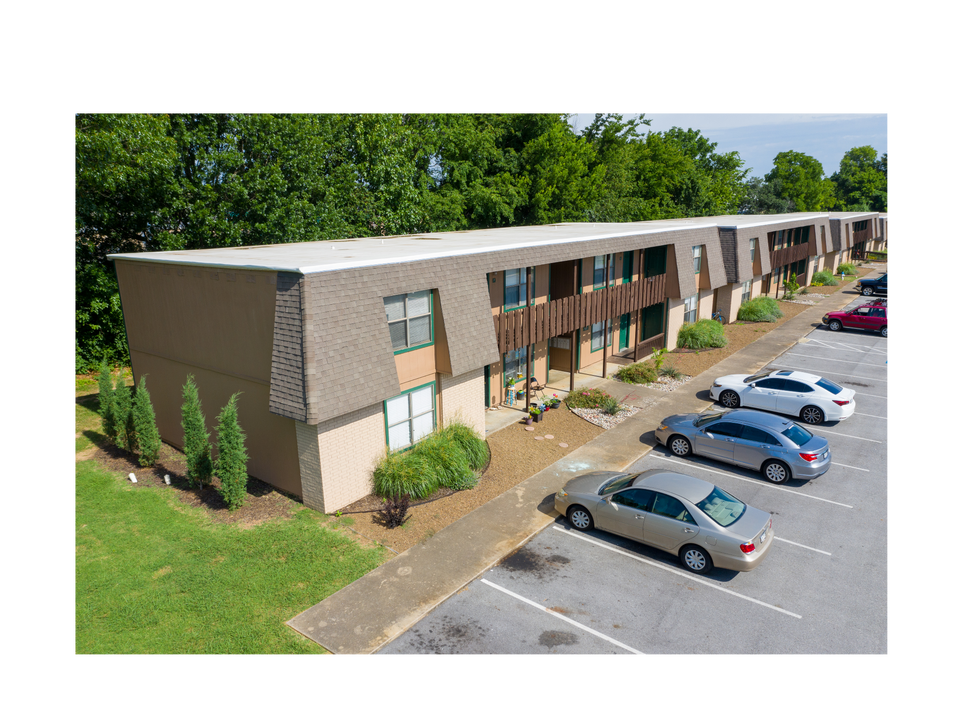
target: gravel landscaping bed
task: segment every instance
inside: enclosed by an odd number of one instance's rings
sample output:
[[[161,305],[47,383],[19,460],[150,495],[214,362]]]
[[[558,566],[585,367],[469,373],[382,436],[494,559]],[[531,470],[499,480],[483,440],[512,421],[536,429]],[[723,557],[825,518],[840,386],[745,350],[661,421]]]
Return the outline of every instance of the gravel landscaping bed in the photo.
[[[604,429],[610,429],[618,425],[626,419],[640,411],[641,407],[626,406],[615,414],[611,415],[600,409],[580,408],[575,408],[571,411],[576,415]]]

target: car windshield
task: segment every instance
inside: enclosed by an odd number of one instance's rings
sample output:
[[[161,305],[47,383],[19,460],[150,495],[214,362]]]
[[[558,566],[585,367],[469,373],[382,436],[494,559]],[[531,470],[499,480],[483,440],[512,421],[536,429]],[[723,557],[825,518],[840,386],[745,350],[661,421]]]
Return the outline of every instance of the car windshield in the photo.
[[[825,378],[822,378],[816,382],[816,385],[822,388],[835,395],[840,393],[844,390],[842,387]]]
[[[631,475],[621,476],[613,479],[601,487],[598,494],[603,495],[613,492],[617,492],[625,488],[630,486],[637,476],[635,473]]]
[[[814,436],[799,425],[791,424],[788,428],[784,430],[782,434],[799,446],[803,446],[813,438]]]
[[[703,500],[695,505],[722,527],[728,527],[738,520],[746,510],[746,505],[720,488],[715,486],[712,492]]]
[[[769,375],[774,371],[767,370],[769,371],[765,371],[757,373],[744,379],[744,384],[748,384],[756,381]]]
[[[693,423],[695,427],[700,427],[705,424],[721,418],[725,414],[726,410],[721,412],[701,414]]]

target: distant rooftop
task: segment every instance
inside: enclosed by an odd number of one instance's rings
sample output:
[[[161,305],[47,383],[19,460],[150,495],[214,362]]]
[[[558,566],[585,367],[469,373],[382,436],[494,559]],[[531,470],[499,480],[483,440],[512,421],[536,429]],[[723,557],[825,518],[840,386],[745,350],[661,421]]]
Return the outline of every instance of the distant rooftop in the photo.
[[[572,223],[360,238],[253,246],[137,253],[112,254],[107,258],[127,260],[241,269],[272,270],[306,274],[462,255],[466,255],[636,235],[716,227],[730,228],[747,227],[826,217],[827,212],[772,215],[736,215],[621,223]],[[845,213],[851,216],[866,213]]]

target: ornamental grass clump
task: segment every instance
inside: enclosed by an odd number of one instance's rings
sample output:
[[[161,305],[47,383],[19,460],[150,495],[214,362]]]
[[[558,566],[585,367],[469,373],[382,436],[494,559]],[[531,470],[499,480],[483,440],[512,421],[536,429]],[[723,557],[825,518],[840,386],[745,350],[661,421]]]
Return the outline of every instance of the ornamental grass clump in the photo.
[[[402,451],[388,452],[373,471],[374,492],[382,498],[398,498],[407,494],[413,499],[427,498],[442,487],[454,490],[462,490],[474,488],[478,481],[478,473],[489,461],[489,449],[484,438],[470,427],[460,422],[454,422],[422,439],[413,447]]]
[[[677,343],[678,347],[689,349],[717,348],[726,346],[728,342],[724,335],[723,326],[720,322],[710,319],[702,319],[694,323],[684,323],[678,331]]]
[[[603,405],[611,396],[607,393],[601,390],[594,388],[578,388],[568,394],[565,400],[569,408],[601,409]]]
[[[774,322],[785,315],[780,308],[775,299],[765,296],[761,296],[750,300],[741,304],[738,314],[737,319],[741,321],[760,322]]]
[[[826,271],[817,271],[812,277],[812,285],[817,286],[835,286],[839,284],[835,277],[830,273]]]
[[[849,263],[842,263],[837,266],[836,274],[851,275],[856,276],[856,268],[853,264]]]
[[[616,373],[615,377],[623,382],[634,384],[648,384],[656,381],[658,377],[658,372],[655,367],[646,362],[642,362],[620,367]]]

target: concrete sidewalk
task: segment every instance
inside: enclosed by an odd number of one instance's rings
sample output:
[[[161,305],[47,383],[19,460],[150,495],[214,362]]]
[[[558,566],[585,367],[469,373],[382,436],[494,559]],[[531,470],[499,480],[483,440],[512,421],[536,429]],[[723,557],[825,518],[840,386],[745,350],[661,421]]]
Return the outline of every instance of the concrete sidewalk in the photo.
[[[334,653],[371,654],[410,628],[423,616],[554,521],[553,496],[571,477],[593,470],[624,470],[655,446],[654,430],[662,418],[672,414],[701,411],[712,404],[707,394],[714,379],[725,374],[754,372],[765,366],[818,326],[822,314],[842,308],[859,297],[849,288],[821,301],[675,390],[664,394],[662,399],[439,532],[425,542],[402,553],[292,619],[286,624]],[[622,382],[598,379],[597,386],[607,389],[617,386],[617,394],[623,394]]]

